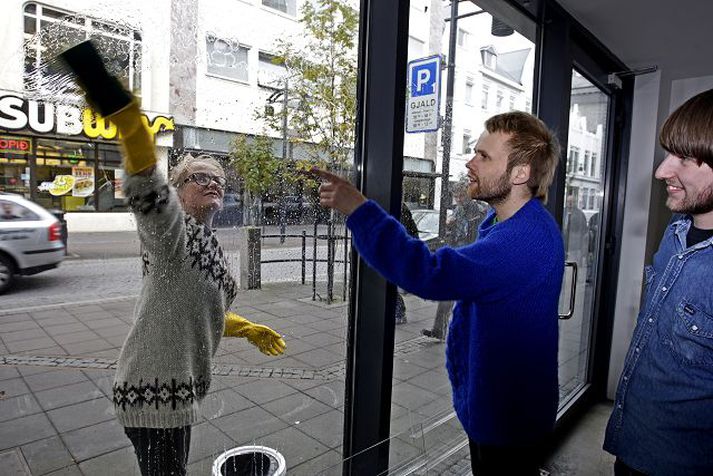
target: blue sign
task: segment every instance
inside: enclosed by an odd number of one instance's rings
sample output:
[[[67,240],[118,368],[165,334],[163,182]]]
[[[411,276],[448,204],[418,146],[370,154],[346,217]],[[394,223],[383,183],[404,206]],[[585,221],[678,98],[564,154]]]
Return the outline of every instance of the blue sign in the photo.
[[[441,57],[437,55],[412,61],[408,64],[409,95],[406,107],[406,133],[430,132],[436,131],[440,126],[440,96],[441,74]]]
[[[426,95],[430,95],[436,93],[437,69],[438,65],[434,62],[430,62],[417,65],[411,69],[411,96],[416,97]]]

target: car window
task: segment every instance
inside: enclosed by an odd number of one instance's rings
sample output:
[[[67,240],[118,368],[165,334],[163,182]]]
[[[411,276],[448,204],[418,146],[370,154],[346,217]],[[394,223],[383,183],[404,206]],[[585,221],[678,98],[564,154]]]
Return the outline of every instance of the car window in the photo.
[[[5,200],[0,200],[0,222],[40,220],[40,219],[36,214],[25,207],[16,203]]]

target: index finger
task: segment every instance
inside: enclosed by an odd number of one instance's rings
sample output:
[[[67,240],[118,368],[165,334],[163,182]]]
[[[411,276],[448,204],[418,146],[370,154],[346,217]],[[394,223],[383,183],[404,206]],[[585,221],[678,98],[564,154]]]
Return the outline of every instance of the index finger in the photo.
[[[345,181],[343,178],[333,173],[314,167],[309,171],[315,175],[324,180],[332,182]]]

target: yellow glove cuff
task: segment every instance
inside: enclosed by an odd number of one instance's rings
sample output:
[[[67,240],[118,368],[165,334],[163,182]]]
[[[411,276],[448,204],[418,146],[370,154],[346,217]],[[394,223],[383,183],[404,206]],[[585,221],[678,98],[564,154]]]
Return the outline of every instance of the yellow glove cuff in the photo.
[[[248,327],[252,325],[252,323],[246,319],[232,312],[227,312],[225,315],[225,329],[223,335],[225,337],[244,337]]]
[[[147,128],[142,119],[139,104],[133,100],[130,104],[117,112],[110,115],[108,119],[116,125],[121,135],[121,141],[124,149],[125,161],[125,169],[129,175],[135,175],[154,166],[157,162],[153,140]]]

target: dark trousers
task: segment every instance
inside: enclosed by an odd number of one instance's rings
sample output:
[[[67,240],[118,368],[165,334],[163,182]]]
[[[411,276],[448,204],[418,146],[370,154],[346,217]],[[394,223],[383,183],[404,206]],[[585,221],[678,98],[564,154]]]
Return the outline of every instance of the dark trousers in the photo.
[[[646,476],[645,473],[640,472],[629,467],[627,465],[617,458],[614,465],[614,472],[615,476]]]
[[[191,426],[174,428],[160,429],[152,428],[125,428],[125,432],[133,444],[142,476],[186,476],[188,454],[190,446]]]
[[[543,449],[539,446],[516,446],[510,447],[483,445],[477,443],[469,439],[472,472],[474,476],[539,476],[539,470],[543,455]]]

